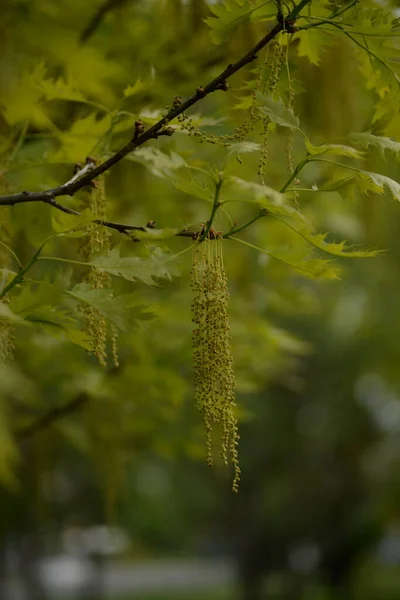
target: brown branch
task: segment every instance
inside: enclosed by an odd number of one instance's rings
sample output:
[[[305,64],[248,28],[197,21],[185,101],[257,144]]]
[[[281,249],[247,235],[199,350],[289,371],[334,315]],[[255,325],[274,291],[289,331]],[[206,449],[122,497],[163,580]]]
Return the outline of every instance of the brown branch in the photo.
[[[99,7],[97,11],[81,34],[80,39],[80,43],[83,44],[92,36],[107,13],[111,12],[113,10],[122,6],[132,0],[105,0]]]
[[[0,197],[0,205],[14,205],[27,202],[44,202],[55,206],[54,199],[59,196],[68,195],[72,196],[79,190],[90,183],[94,178],[105,172],[120,161],[128,154],[151,139],[155,139],[164,134],[170,135],[171,131],[164,130],[168,123],[184,112],[211,93],[219,90],[228,91],[227,80],[247,64],[255,60],[258,52],[274,39],[282,31],[293,31],[295,20],[301,11],[312,0],[301,0],[283,20],[281,13],[278,17],[278,21],[275,25],[254,47],[235,63],[228,65],[221,74],[204,87],[199,86],[193,95],[183,102],[176,98],[172,107],[164,117],[146,131],[143,131],[143,125],[139,120],[135,124],[135,130],[133,138],[123,147],[106,161],[90,170],[75,180],[71,180],[55,188],[40,192],[29,192],[25,191],[16,194]]]
[[[14,432],[17,439],[23,440],[33,436],[51,425],[58,420],[73,413],[80,408],[89,400],[89,396],[85,393],[82,393],[68,403],[63,406],[57,407],[50,410],[39,417],[27,426],[22,427]]]

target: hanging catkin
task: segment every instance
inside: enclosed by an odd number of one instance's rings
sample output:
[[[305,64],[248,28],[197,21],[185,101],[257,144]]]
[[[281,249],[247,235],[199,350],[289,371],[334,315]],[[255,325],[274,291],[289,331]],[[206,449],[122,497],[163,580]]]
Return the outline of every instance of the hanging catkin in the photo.
[[[14,355],[14,336],[15,330],[11,322],[5,318],[0,318],[0,364],[9,364],[13,361]],[[8,244],[10,240],[9,227],[9,214],[5,215],[0,223],[0,239],[3,243]],[[9,255],[6,249],[0,245],[0,269],[6,269],[9,265]],[[8,298],[6,297],[1,300],[4,302],[8,302]]]
[[[223,263],[222,252],[222,240],[218,239],[197,244],[193,252],[193,263],[191,273],[191,286],[193,291],[192,318],[195,325],[193,333],[193,358],[196,406],[203,416],[205,426],[208,462],[212,466],[212,435],[215,424],[221,431],[221,455],[226,465],[229,457],[234,467],[233,491],[237,491],[240,477],[240,469],[238,461],[238,431],[235,413],[235,381],[232,358],[229,319],[227,310],[229,297],[226,274]]]
[[[83,305],[82,310],[86,317],[86,330],[91,339],[91,352],[98,358],[99,362],[103,367],[107,367],[107,335],[109,327],[107,320],[100,312],[90,305]],[[81,251],[84,258],[89,261],[94,254],[108,247],[110,242],[110,233],[107,228],[94,223],[90,228],[82,246]],[[96,183],[97,185],[91,190],[88,202],[89,207],[94,218],[105,218],[107,205],[104,176],[102,174]],[[109,288],[111,284],[111,278],[109,274],[101,272],[92,267],[86,275],[85,280],[90,285],[92,289],[98,289]],[[119,365],[117,347],[117,332],[113,325],[110,325],[111,348],[113,361],[116,367]]]

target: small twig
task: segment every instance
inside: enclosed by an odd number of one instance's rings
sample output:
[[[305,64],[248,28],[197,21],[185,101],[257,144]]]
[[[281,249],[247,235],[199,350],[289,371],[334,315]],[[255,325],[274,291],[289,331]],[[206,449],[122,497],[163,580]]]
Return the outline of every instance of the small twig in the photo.
[[[80,38],[80,43],[83,44],[92,36],[105,16],[105,15],[113,10],[122,6],[128,2],[133,0],[107,0],[102,3],[90,21],[87,26],[82,32]]]
[[[17,439],[23,440],[33,436],[37,433],[50,426],[55,422],[62,418],[71,414],[82,407],[89,399],[89,397],[86,393],[82,393],[68,403],[63,406],[57,407],[50,410],[28,425],[17,429],[14,433]]]
[[[164,117],[146,131],[139,134],[136,126],[134,136],[125,146],[104,162],[78,178],[54,188],[41,192],[26,192],[0,197],[0,205],[15,205],[19,203],[40,201],[49,203],[59,196],[68,195],[72,196],[80,189],[87,185],[100,174],[104,173],[120,161],[128,154],[151,139],[156,139],[168,124],[172,120],[186,111],[209,94],[218,90],[227,91],[228,87],[227,80],[246,65],[256,59],[258,53],[284,29],[282,22],[277,22],[273,28],[247,53],[235,63],[229,65],[214,79],[207,85],[201,88],[201,93],[196,89],[195,93],[187,100],[178,104],[174,103],[172,107]],[[293,24],[301,11],[312,0],[301,0],[286,17],[286,22]]]

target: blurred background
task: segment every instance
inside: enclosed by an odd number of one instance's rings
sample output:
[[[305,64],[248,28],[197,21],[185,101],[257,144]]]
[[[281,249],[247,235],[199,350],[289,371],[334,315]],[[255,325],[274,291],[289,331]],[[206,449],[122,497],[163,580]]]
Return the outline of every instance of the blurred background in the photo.
[[[400,260],[399,205],[383,196],[360,194],[347,198],[334,193],[300,194],[299,204],[318,230],[369,248],[385,248],[378,258],[341,261],[342,278],[328,283],[308,280],[246,246],[224,241],[224,258],[229,279],[232,340],[236,371],[242,478],[238,495],[231,492],[231,474],[221,463],[207,469],[202,422],[194,407],[191,367],[190,252],[180,257],[179,275],[154,287],[118,281],[119,291],[134,290],[141,303],[150,306],[156,316],[119,335],[120,368],[105,371],[80,348],[37,329],[15,331],[15,364],[0,376],[0,459],[3,484],[0,491],[0,600],[134,599],[253,600],[397,600],[400,596]],[[102,106],[113,111],[127,86],[142,83],[125,100],[126,117],[115,128],[110,151],[127,142],[135,115],[150,123],[178,96],[186,97],[247,51],[271,23],[248,21],[219,46],[212,43],[206,19],[212,13],[205,0],[67,0],[3,0],[0,33],[1,140],[20,140],[17,153],[0,167],[3,190],[45,189],[69,178],[73,164],[94,150],[105,130]],[[320,32],[307,51],[291,38],[289,62],[295,86],[295,111],[313,143],[338,140],[350,132],[370,130],[380,95],[349,39]],[[151,218],[161,227],[181,227],[208,219],[209,205],[178,190],[145,158],[122,161],[106,178],[110,218],[143,225]],[[260,66],[254,63],[232,78],[230,94],[213,94],[193,111],[202,130],[213,135],[229,134],[246,119],[246,110],[234,109],[258,75]],[[203,144],[183,131],[149,145],[257,182],[257,155],[228,153],[222,145]],[[12,245],[25,260],[51,232],[51,208],[43,205],[21,205],[7,210]],[[71,78],[93,104],[40,98],[29,76],[41,64],[51,78]],[[11,442],[9,431],[52,406],[59,406],[82,394],[90,398],[80,409]],[[278,190],[286,178],[286,132],[273,132],[265,180]],[[256,245],[303,244],[274,223],[263,220],[242,236]],[[366,159],[369,169],[400,179],[398,156],[383,156],[371,148]],[[374,120],[374,133],[400,139],[398,103]],[[334,167],[313,163],[300,175],[306,189],[334,174]],[[253,209],[236,204],[229,209],[232,220],[244,223]],[[75,240],[63,240],[55,248],[65,256],[76,256]],[[62,276],[48,263],[35,271],[36,278]],[[179,238],[167,242],[174,254],[184,250],[189,242]],[[295,163],[305,154],[301,140],[295,139]],[[224,231],[228,226],[222,213],[218,226]]]

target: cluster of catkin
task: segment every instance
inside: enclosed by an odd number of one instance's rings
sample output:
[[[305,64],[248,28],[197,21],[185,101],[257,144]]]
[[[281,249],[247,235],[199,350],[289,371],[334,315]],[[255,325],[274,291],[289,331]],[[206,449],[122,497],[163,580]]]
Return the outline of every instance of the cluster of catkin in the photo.
[[[91,340],[91,353],[97,357],[101,366],[107,367],[107,343],[108,331],[110,331],[112,357],[115,367],[119,366],[117,343],[117,331],[97,309],[92,306],[84,304],[80,307],[86,318],[86,330]],[[93,255],[107,248],[110,243],[110,234],[107,228],[97,224],[93,224],[89,228],[81,246],[81,254],[86,261],[90,261]],[[87,202],[94,218],[100,219],[105,218],[107,205],[104,176],[103,174],[96,182],[96,186],[91,189]],[[110,288],[111,283],[111,277],[108,273],[100,272],[92,266],[85,277],[85,281],[94,289]]]
[[[216,239],[197,244],[193,251],[193,263],[191,273],[191,286],[193,291],[192,318],[195,325],[193,333],[193,356],[196,404],[204,419],[208,457],[208,463],[212,466],[212,435],[215,425],[221,431],[221,455],[226,465],[229,457],[234,467],[233,491],[237,491],[240,477],[240,469],[238,461],[238,430],[235,412],[235,384],[228,312],[228,303],[229,297],[226,274],[223,263],[222,250],[222,240]]]
[[[14,335],[15,331],[13,325],[8,319],[0,317],[0,364],[9,364],[13,361],[14,355]],[[9,233],[9,224],[7,216],[0,223],[0,238],[3,242],[8,244],[10,236]],[[8,268],[9,256],[5,248],[0,245],[0,268]],[[8,298],[3,298],[2,301],[7,302]]]

